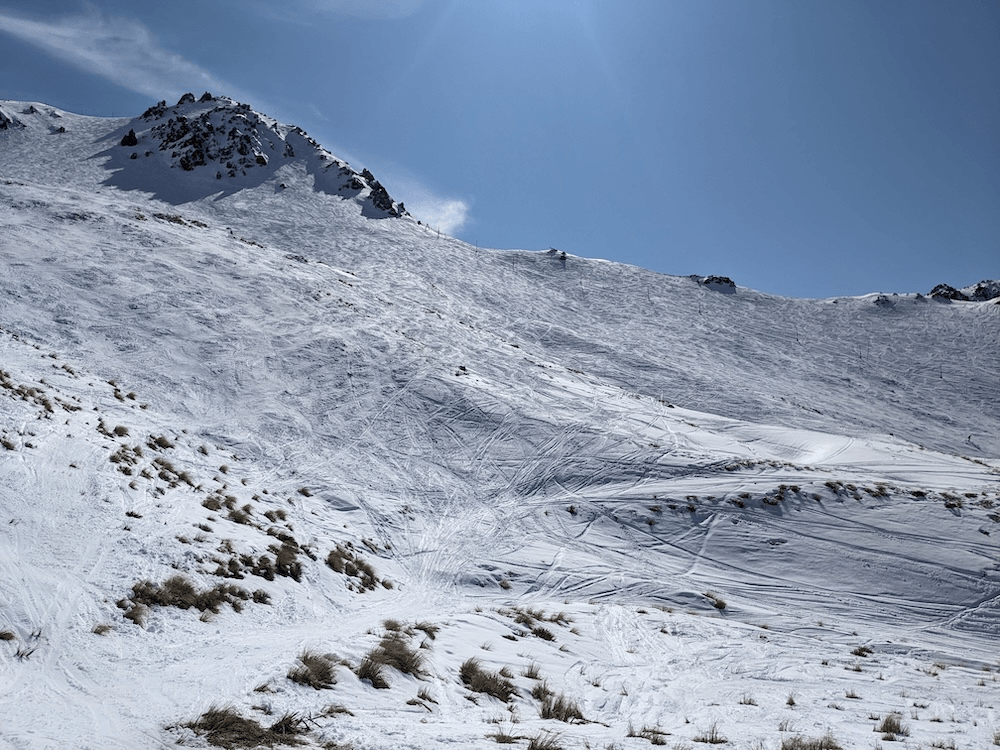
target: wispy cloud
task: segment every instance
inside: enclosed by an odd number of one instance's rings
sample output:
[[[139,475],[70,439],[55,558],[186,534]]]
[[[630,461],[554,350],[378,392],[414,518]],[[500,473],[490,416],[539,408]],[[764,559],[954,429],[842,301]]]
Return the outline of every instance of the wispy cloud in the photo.
[[[471,219],[469,203],[461,199],[442,196],[411,175],[394,174],[392,170],[380,169],[377,176],[384,183],[394,199],[403,201],[411,215],[432,227],[453,236],[463,229]]]
[[[84,14],[68,16],[52,21],[41,21],[0,11],[0,31],[33,45],[81,70],[98,75],[129,90],[159,99],[176,97],[185,92],[203,89],[236,96],[238,92],[197,65],[177,54],[164,49],[145,25],[135,20],[106,16],[91,6]]]

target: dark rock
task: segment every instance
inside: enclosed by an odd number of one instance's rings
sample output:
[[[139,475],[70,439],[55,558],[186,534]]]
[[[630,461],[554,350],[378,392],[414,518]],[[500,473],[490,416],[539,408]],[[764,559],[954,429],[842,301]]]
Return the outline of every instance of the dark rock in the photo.
[[[930,295],[932,298],[964,301],[968,301],[969,297],[960,291],[949,285],[945,284],[939,284],[931,290]]]
[[[970,291],[969,298],[974,301],[988,301],[1000,297],[1000,281],[994,280],[983,280],[976,284]]]
[[[728,277],[715,275],[699,278],[700,284],[713,290],[729,294],[734,294],[736,290],[736,286],[732,279]]]
[[[22,129],[26,126],[15,118],[9,117],[0,110],[0,130],[15,129],[15,128]]]
[[[378,181],[374,181],[371,190],[371,198],[373,205],[382,210],[392,213],[394,213],[393,201],[383,186]]]
[[[167,108],[165,100],[162,100],[145,111],[142,116],[145,120],[161,118],[165,113]]]
[[[199,102],[204,103],[212,101],[215,98],[207,91],[200,97]]]
[[[186,104],[191,104],[195,103],[195,96],[191,93],[185,93],[179,100],[176,106],[180,106]]]
[[[121,141],[121,145],[125,147],[133,147],[138,145],[138,139],[133,129],[129,129],[131,130],[123,137]]]

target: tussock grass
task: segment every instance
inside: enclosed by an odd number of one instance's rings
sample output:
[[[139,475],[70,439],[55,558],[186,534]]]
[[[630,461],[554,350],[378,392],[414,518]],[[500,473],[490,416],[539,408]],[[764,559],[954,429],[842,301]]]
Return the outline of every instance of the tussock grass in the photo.
[[[174,443],[165,436],[156,436],[150,435],[147,441],[147,446],[152,449],[156,450],[158,449],[162,450],[171,449],[174,447]]]
[[[345,544],[339,544],[327,555],[326,564],[335,572],[344,574],[349,578],[357,578],[357,584],[349,582],[347,587],[359,592],[375,590],[380,585],[386,588],[392,588],[391,582],[379,578],[374,568],[362,557],[355,551],[352,544],[349,542]]]
[[[344,706],[339,704],[330,704],[321,711],[322,716],[334,716],[343,714],[351,716],[354,716],[354,713]]]
[[[287,674],[288,679],[294,682],[311,687],[317,690],[329,688],[336,684],[333,659],[328,656],[307,649],[300,654],[298,658],[299,664],[291,668]]]
[[[541,718],[558,720],[567,723],[582,723],[587,722],[576,702],[568,698],[563,693],[558,695],[549,695],[542,699],[539,713]]]
[[[440,626],[424,621],[415,624],[414,629],[424,632],[427,637],[432,640],[436,639],[436,634],[441,630]]]
[[[718,595],[712,592],[705,592],[704,596],[711,601],[713,607],[721,611],[727,608],[727,603]]]
[[[697,735],[691,739],[696,742],[711,744],[723,744],[729,742],[719,731],[717,723],[713,723],[708,729]]]
[[[563,746],[559,743],[560,735],[543,731],[539,734],[531,738],[526,750],[563,750]]]
[[[531,662],[521,673],[521,675],[529,679],[536,680],[540,679],[540,666],[535,662]]]
[[[273,747],[277,745],[297,746],[305,743],[301,736],[307,732],[306,722],[293,713],[286,713],[268,728],[263,727],[258,721],[244,717],[231,707],[222,707],[212,706],[196,720],[183,725],[203,737],[211,745],[229,750],[246,748]]]
[[[460,679],[464,685],[474,692],[490,695],[504,702],[508,702],[517,692],[514,684],[510,679],[503,676],[498,672],[491,672],[483,669],[478,659],[473,657],[466,660],[461,666],[459,672]]]
[[[539,625],[531,628],[532,634],[539,638],[549,641],[555,641],[556,639],[554,634],[548,629]]]
[[[423,668],[425,660],[425,655],[411,645],[403,635],[396,633],[389,633],[381,641],[372,655],[386,665],[399,671],[420,678],[423,674]]]
[[[390,686],[384,674],[385,670],[383,664],[370,657],[370,655],[366,655],[355,669],[355,673],[360,680],[367,680],[375,689],[388,689]]]
[[[411,646],[404,631],[391,630],[382,637],[380,642],[365,655],[355,671],[359,679],[370,681],[374,688],[383,689],[390,687],[385,674],[386,669],[391,668],[405,674],[409,674],[419,679],[424,676],[425,655],[419,649]],[[393,624],[399,624],[394,621],[388,621]]]
[[[270,550],[275,554],[275,570],[277,574],[285,577],[289,577],[296,581],[301,581],[302,569],[302,564],[298,561],[297,556],[299,549],[298,545],[287,541],[282,543],[280,547],[271,546]]]
[[[799,736],[783,739],[780,750],[843,750],[843,748],[836,740],[831,733],[827,733],[824,737],[812,739]]]
[[[877,724],[874,731],[881,732],[884,739],[891,741],[896,739],[896,736],[909,736],[910,732],[909,727],[902,722],[902,716],[897,713],[891,713],[883,718],[879,724]]]
[[[487,738],[495,740],[498,744],[512,744],[527,738],[515,735],[503,729],[497,729],[494,733],[486,735]]]
[[[133,585],[131,594],[117,602],[118,607],[126,611],[124,617],[143,627],[148,616],[149,608],[156,606],[184,609],[196,609],[204,613],[218,614],[220,607],[224,604],[228,604],[237,612],[242,611],[243,603],[253,597],[254,601],[260,601],[259,595],[265,592],[256,592],[252,596],[246,589],[230,584],[220,584],[208,589],[199,589],[185,576],[178,574],[159,584],[147,580],[143,580]]]
[[[640,730],[636,731],[630,722],[628,727],[628,731],[626,736],[642,738],[648,740],[652,745],[661,746],[667,745],[664,737],[668,733],[655,727],[649,727],[645,726]]]
[[[551,689],[546,680],[542,680],[532,687],[531,695],[535,700],[543,701],[554,695],[554,691]]]

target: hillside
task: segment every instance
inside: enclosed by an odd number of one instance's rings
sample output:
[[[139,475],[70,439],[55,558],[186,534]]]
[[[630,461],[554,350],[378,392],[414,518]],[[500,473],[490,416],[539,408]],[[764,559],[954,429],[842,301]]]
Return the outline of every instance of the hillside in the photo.
[[[302,133],[223,97],[157,105],[135,119],[86,118],[28,102],[0,102],[0,349],[0,510],[0,628],[10,639],[0,645],[0,740],[16,748],[201,746],[214,736],[195,720],[215,704],[270,726],[290,712],[268,740],[357,748],[484,747],[496,733],[567,747],[692,746],[715,730],[734,748],[777,748],[797,735],[865,748],[881,737],[871,729],[894,711],[904,715],[911,746],[986,747],[998,736],[996,636],[1000,635],[1000,304],[967,286],[961,296],[881,293],[828,300],[792,299],[560,253],[478,249],[432,231],[393,200],[370,172],[356,171]],[[460,667],[474,656],[486,671],[509,669],[511,686],[492,698]],[[569,723],[550,717],[532,667],[581,714]],[[337,682],[318,689],[287,678],[309,653]],[[383,658],[386,689],[364,665]]]

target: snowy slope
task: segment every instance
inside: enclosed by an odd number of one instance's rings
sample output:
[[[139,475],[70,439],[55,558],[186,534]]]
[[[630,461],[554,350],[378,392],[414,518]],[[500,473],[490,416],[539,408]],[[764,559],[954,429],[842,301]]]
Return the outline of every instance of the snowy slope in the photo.
[[[985,747],[1000,729],[994,673],[1000,622],[1000,366],[997,301],[885,294],[837,300],[793,300],[554,252],[484,251],[432,232],[387,195],[372,174],[355,171],[300,132],[223,98],[188,98],[131,120],[82,117],[27,102],[0,102],[0,347],[2,358],[0,489],[0,627],[13,637],[0,645],[0,741],[15,747],[158,747],[205,742],[184,726],[215,702],[267,723],[295,711],[310,743],[352,743],[354,747],[482,747],[498,731],[525,738],[557,732],[564,747],[644,747],[652,738],[627,737],[630,727],[684,748],[715,725],[732,747],[777,747],[796,732],[819,738],[829,729],[844,747],[871,746],[874,715],[903,712],[913,745]],[[334,687],[315,691],[285,678],[305,648],[357,666],[390,620],[438,626],[403,637],[427,645],[423,679],[389,670],[391,687],[380,691],[339,665]],[[242,586],[216,614],[124,601],[142,579],[158,585],[181,572],[199,588]],[[507,704],[464,687],[458,668],[471,655],[493,670],[509,665],[518,692]],[[578,704],[587,723],[540,719],[529,664]],[[375,583],[325,564],[335,549],[369,562]],[[321,714],[334,703],[353,712]]]

